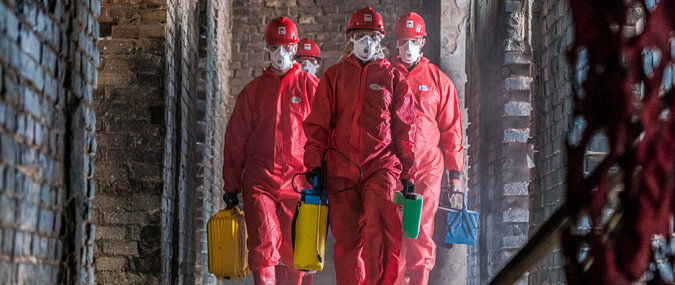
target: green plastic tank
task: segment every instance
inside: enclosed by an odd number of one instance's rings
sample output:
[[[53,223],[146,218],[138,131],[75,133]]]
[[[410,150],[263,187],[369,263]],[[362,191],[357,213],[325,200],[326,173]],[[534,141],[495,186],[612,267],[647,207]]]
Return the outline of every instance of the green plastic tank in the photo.
[[[414,198],[411,197],[407,198],[400,192],[396,191],[393,198],[393,202],[397,204],[399,209],[399,212],[401,216],[403,232],[403,237],[416,239],[419,234],[419,230],[421,219],[421,214],[423,202],[423,198],[421,194],[414,193]]]

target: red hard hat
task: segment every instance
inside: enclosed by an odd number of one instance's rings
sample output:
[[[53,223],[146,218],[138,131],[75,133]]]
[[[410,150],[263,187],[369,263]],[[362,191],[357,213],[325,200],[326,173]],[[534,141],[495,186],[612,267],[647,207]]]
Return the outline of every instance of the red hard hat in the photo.
[[[395,31],[397,38],[413,38],[427,36],[426,32],[425,25],[424,21],[421,16],[413,12],[409,12],[409,13],[401,15],[397,20],[395,24]]]
[[[284,45],[296,43],[298,42],[298,31],[296,26],[293,21],[286,17],[278,17],[273,19],[267,24],[264,35],[264,39],[268,44],[275,45]]]
[[[348,33],[353,30],[365,29],[368,30],[374,30],[378,31],[384,35],[385,33],[383,22],[381,15],[370,7],[368,6],[353,13],[350,18],[346,31]]]
[[[295,56],[298,57],[306,56],[313,57],[320,59],[321,57],[319,47],[315,42],[308,38],[307,38],[300,40],[298,44],[298,48],[296,53]]]

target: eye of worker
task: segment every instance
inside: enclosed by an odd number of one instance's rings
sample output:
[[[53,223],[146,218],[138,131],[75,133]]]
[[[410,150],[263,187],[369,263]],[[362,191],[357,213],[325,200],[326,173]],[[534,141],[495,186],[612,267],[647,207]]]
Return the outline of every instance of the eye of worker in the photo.
[[[398,46],[402,46],[410,42],[415,45],[421,46],[425,46],[424,45],[426,41],[425,37],[419,37],[417,38],[399,39],[396,40],[396,45]]]
[[[268,49],[272,52],[277,50],[279,47],[283,47],[286,52],[294,52],[297,45],[298,44],[291,44],[289,45],[268,45]]]
[[[380,41],[382,40],[384,36],[379,32],[378,31],[370,30],[358,30],[351,33],[351,35],[352,39],[357,40],[358,40],[365,36],[370,36],[373,40]]]
[[[317,65],[319,64],[319,60],[313,57],[302,56],[300,57],[296,57],[296,60],[297,62],[302,64],[303,62],[308,61],[315,65]]]

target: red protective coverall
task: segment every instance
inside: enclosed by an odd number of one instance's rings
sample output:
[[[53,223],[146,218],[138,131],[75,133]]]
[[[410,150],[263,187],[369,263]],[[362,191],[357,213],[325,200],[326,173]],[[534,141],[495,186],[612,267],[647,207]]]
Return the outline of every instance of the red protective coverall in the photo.
[[[435,253],[436,245],[432,239],[434,228],[434,218],[438,207],[443,169],[462,171],[464,163],[463,139],[460,108],[454,84],[439,68],[423,56],[410,72],[396,55],[391,61],[393,67],[402,72],[407,78],[408,83],[416,99],[416,135],[415,139],[417,163],[417,174],[415,182],[415,192],[423,195],[423,205],[419,237],[415,239],[403,238],[401,253],[401,263],[398,284],[407,284],[403,275],[406,271],[409,278],[409,284],[427,284],[429,270],[433,269],[435,262]]]
[[[308,140],[305,146],[305,165],[309,170],[321,166],[322,155],[327,147],[335,147],[362,168],[362,180],[356,189],[335,194],[329,194],[353,185],[358,179],[358,170],[334,152],[328,152],[325,172],[327,181],[330,228],[335,238],[334,255],[337,284],[391,284],[396,280],[402,235],[401,221],[396,205],[391,200],[399,179],[413,179],[415,175],[414,133],[414,98],[402,74],[391,67],[387,59],[374,60],[362,67],[355,56],[351,55],[325,71],[317,90],[311,113],[303,124]]]
[[[277,277],[279,284],[298,283],[303,273],[293,268],[293,252],[291,238],[291,222],[300,195],[292,190],[291,179],[294,174],[306,171],[303,166],[303,147],[306,141],[302,127],[302,123],[309,113],[312,100],[318,83],[318,79],[302,71],[299,64],[295,63],[285,76],[280,77],[267,68],[243,89],[237,98],[234,110],[227,127],[224,144],[223,177],[226,191],[242,190],[244,211],[248,234],[247,245],[249,252],[249,267],[262,279],[270,280],[274,284],[274,267],[281,259],[288,272],[283,274],[277,267]],[[282,281],[287,274],[289,282]]]

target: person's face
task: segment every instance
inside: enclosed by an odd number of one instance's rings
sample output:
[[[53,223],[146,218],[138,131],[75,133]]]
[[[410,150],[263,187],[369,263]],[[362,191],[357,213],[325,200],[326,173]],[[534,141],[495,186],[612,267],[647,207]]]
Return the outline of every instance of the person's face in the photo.
[[[414,37],[416,38],[397,39],[396,42],[397,47],[400,47],[408,43],[408,42],[412,42],[412,44],[418,45],[421,47],[423,47],[426,41],[427,40],[423,37]]]
[[[317,60],[319,59],[312,57],[302,56],[295,59],[301,66],[302,70],[306,72],[315,76],[319,76],[316,74],[318,74],[320,67],[320,60]]]
[[[269,45],[268,43],[267,47],[270,52],[272,52],[276,51],[279,47],[283,47],[286,52],[295,53],[296,47],[297,49],[297,44],[281,45]]]
[[[358,40],[367,35],[371,37],[372,39],[377,41],[381,41],[384,37],[380,32],[372,30],[356,30],[351,32],[350,33],[350,37],[354,40]]]
[[[296,61],[301,64],[306,61],[308,61],[312,63],[313,64],[318,66],[320,63],[321,62],[317,59],[313,57],[306,57],[302,56],[304,57],[298,57],[297,56]]]

